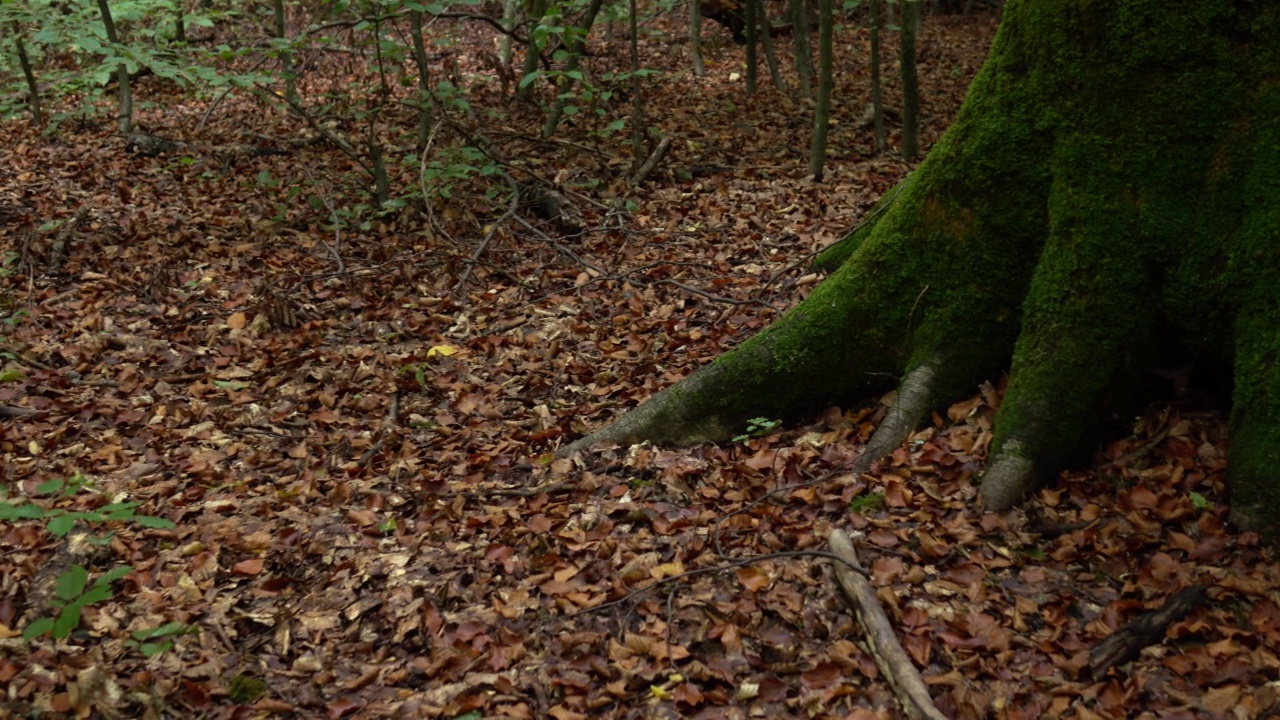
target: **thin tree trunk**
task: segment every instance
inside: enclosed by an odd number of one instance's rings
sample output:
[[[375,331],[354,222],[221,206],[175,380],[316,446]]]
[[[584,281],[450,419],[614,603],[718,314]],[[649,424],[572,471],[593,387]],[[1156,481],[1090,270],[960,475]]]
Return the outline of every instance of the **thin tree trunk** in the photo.
[[[638,21],[637,0],[630,0],[629,7],[632,104],[632,119],[633,173],[638,177],[640,169],[644,163],[646,150],[644,139],[646,132],[643,110],[643,103],[641,79],[639,74],[640,66],[638,47]]]
[[[411,9],[410,14],[413,52],[418,71],[419,96],[418,101],[419,132],[418,143],[419,148],[425,147],[429,138],[432,113],[430,107],[430,81],[427,58],[423,36],[423,12]],[[506,35],[502,36],[509,42],[510,38]]]
[[[176,2],[174,6],[175,16],[175,24],[174,29],[176,42],[185,45],[187,41],[185,31],[185,16],[184,9],[181,2]]]
[[[779,66],[772,39],[772,26],[765,9],[763,0],[746,0],[756,5],[756,13],[761,35],[762,46],[773,86],[779,91],[783,91],[785,87],[779,70]]]
[[[533,84],[531,78],[538,70],[541,48],[536,39],[536,33],[530,31],[522,75],[519,82],[518,98],[523,101],[528,101],[532,98]],[[546,11],[547,0],[533,0],[530,12],[530,19],[537,23],[541,23]]]
[[[690,15],[690,46],[693,62],[695,77],[705,77],[705,66],[701,47],[702,17],[700,8],[701,0],[688,0],[687,4]]]
[[[132,130],[132,97],[129,74],[125,63],[120,63],[117,68],[119,100],[117,124],[121,134],[129,134]],[[119,39],[109,5],[108,0],[97,0],[107,38],[113,46],[120,46]]]
[[[518,0],[504,0],[502,23],[503,27],[508,33],[512,31],[517,23],[517,16],[519,5]],[[500,62],[506,68],[510,68],[513,60],[512,37],[508,34],[503,34],[500,40]]]
[[[811,84],[811,80],[814,74],[811,49],[809,43],[810,27],[805,6],[805,0],[790,0],[789,9],[793,30],[793,46],[794,64],[803,97],[807,98],[812,97],[813,91]]]
[[[819,86],[812,133],[809,172],[815,182],[821,182],[824,174],[833,80],[833,0],[820,0],[819,5]]]
[[[32,113],[34,125],[38,128],[43,128],[43,117],[38,84],[23,41],[21,27],[17,20],[12,20],[11,27],[15,48],[28,90],[28,103]]]
[[[583,19],[583,26],[576,29],[568,45],[568,58],[565,71],[566,82],[560,87],[558,95],[547,115],[542,130],[542,139],[549,139],[554,133],[563,115],[564,110],[576,84],[576,80],[572,77],[579,69],[587,37],[603,4],[603,0],[593,0]]]
[[[915,162],[919,152],[919,95],[916,59],[916,39],[919,22],[920,4],[919,0],[905,0],[902,13],[900,66],[903,97],[903,124],[901,138],[901,154],[906,161]]]
[[[286,97],[291,106],[298,104],[298,100],[291,53],[284,45],[286,41],[285,32],[285,17],[284,0],[273,0],[274,32],[275,38],[282,42],[279,51],[279,56],[286,86]]]
[[[750,98],[756,94],[758,85],[758,59],[757,52],[759,31],[758,16],[758,3],[754,0],[743,0],[745,16],[746,62],[746,70],[745,74],[746,86],[745,95]]]
[[[870,31],[870,76],[873,122],[876,152],[883,153],[886,147],[883,106],[881,74],[880,21],[879,5],[882,0],[869,0],[868,8]]]

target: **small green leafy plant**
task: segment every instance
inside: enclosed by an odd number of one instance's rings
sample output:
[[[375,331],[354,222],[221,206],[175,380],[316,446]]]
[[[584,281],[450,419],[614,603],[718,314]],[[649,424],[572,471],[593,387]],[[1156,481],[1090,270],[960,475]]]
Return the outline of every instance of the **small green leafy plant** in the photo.
[[[88,570],[80,565],[73,565],[59,575],[56,586],[56,596],[53,602],[57,614],[53,617],[41,618],[29,624],[23,631],[22,636],[28,640],[49,634],[58,639],[67,638],[79,624],[83,608],[113,597],[112,583],[132,572],[133,568],[127,565],[119,566],[101,575],[90,584]]]
[[[89,569],[74,563],[58,575],[53,601],[54,616],[37,619],[23,629],[23,637],[28,640],[47,635],[60,639],[68,637],[80,623],[83,608],[115,596],[111,585],[134,570],[126,565],[116,567],[91,580]],[[0,522],[42,521],[47,531],[55,537],[63,538],[79,523],[91,525],[115,521],[136,523],[147,528],[174,528],[174,524],[167,519],[137,513],[138,502],[109,503],[93,510],[72,510],[56,507],[48,508],[29,498],[9,499],[0,491]],[[84,475],[77,473],[70,478],[49,480],[36,487],[35,494],[49,504],[70,498],[83,491],[94,492]],[[88,541],[100,545],[109,542],[112,534],[109,532]]]
[[[171,649],[173,645],[173,638],[186,634],[195,633],[197,629],[177,622],[171,622],[158,627],[135,631],[131,633],[132,639],[127,643],[131,646],[137,648],[145,657],[152,657]]]
[[[133,522],[148,528],[174,528],[175,524],[163,518],[137,514],[138,502],[110,503],[94,510],[74,511],[61,508],[48,509],[30,500],[8,501],[0,496],[0,521],[40,520],[45,522],[46,528],[55,537],[64,537],[78,522],[101,523],[114,521]],[[87,479],[82,475],[77,473],[68,479],[53,479],[38,485],[35,492],[37,496],[48,496],[49,500],[55,501],[68,498],[84,490],[90,490]]]
[[[750,438],[756,438],[765,436],[777,429],[781,424],[781,420],[773,420],[763,417],[759,417],[748,420],[746,429],[743,433],[732,438],[732,442],[741,442]]]
[[[1195,509],[1203,511],[1210,508],[1211,504],[1205,496],[1197,492],[1191,492],[1189,495],[1190,502]]]
[[[227,692],[230,699],[237,704],[245,705],[254,702],[266,694],[268,687],[264,680],[242,674],[237,674],[232,679]]]

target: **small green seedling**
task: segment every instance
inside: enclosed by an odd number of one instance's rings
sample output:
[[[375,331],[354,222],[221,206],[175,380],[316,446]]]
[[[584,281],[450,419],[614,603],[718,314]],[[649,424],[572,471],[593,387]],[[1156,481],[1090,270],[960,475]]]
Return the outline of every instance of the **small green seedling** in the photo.
[[[88,569],[77,563],[62,571],[57,578],[52,606],[55,615],[35,620],[23,629],[23,638],[29,640],[46,635],[59,639],[67,638],[79,624],[84,607],[113,598],[112,584],[133,571],[132,566],[122,565],[105,572],[90,583]],[[74,511],[59,507],[49,508],[25,498],[11,499],[0,489],[0,522],[42,521],[47,531],[55,537],[64,538],[80,523],[89,525],[114,521],[132,522],[147,528],[175,528],[175,524],[166,519],[136,513],[140,503],[132,502],[110,503],[92,510]],[[52,503],[70,498],[83,491],[95,492],[84,475],[77,473],[70,477],[47,480],[36,487],[35,494]],[[100,545],[110,542],[111,532],[87,539],[89,543]]]
[[[132,566],[119,566],[101,575],[90,586],[88,570],[80,565],[73,565],[57,577],[56,596],[53,603],[57,613],[54,617],[41,618],[30,623],[23,631],[23,638],[29,640],[48,634],[57,639],[65,639],[79,625],[83,607],[110,599],[114,595],[110,584],[124,577],[133,570]]]
[[[171,622],[158,627],[135,631],[131,633],[132,639],[127,643],[131,646],[136,648],[146,657],[152,657],[171,649],[173,645],[173,638],[186,634],[196,633],[198,629],[176,622]]]
[[[1193,507],[1199,510],[1205,510],[1210,508],[1210,503],[1205,496],[1197,492],[1191,492],[1189,498]]]
[[[736,436],[731,440],[734,442],[741,442],[747,439],[762,437],[769,434],[781,425],[781,420],[773,420],[763,417],[758,417],[747,420],[747,426],[745,432]]]
[[[245,674],[237,674],[232,679],[227,692],[230,699],[237,704],[246,705],[254,702],[266,694],[268,687],[265,681]]]

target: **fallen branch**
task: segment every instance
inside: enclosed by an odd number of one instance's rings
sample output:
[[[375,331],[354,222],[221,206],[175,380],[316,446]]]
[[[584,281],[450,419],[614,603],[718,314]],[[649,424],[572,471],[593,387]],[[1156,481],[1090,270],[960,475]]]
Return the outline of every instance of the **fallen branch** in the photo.
[[[671,146],[671,137],[663,137],[655,148],[644,162],[635,171],[631,179],[631,187],[639,186],[648,176],[665,155]]]
[[[460,299],[464,297],[467,283],[476,265],[484,254],[498,229],[506,223],[518,211],[520,194],[516,181],[504,172],[500,175],[506,180],[511,190],[511,198],[509,207],[500,218],[488,224],[488,228],[482,240],[477,246],[473,254],[467,263],[454,288],[454,295]]]
[[[1100,677],[1110,668],[1124,663],[1137,657],[1143,648],[1162,640],[1169,625],[1185,616],[1205,601],[1207,587],[1200,585],[1194,585],[1171,596],[1160,609],[1144,613],[1103,640],[1090,651],[1090,668],[1094,678]]]
[[[923,680],[896,638],[885,611],[877,599],[874,590],[866,578],[849,568],[858,565],[857,556],[848,537],[843,531],[833,530],[828,538],[832,553],[844,560],[834,566],[837,579],[866,634],[869,649],[899,700],[907,717],[913,720],[945,720],[945,716],[935,706]]]

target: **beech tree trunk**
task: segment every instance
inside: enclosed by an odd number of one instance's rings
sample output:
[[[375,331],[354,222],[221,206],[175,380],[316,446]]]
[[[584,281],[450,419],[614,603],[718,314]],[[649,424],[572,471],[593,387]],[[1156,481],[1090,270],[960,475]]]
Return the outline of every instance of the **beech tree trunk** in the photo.
[[[1176,7],[1123,0],[1010,0],[993,48],[956,121],[917,170],[867,225],[835,245],[820,260],[835,271],[808,298],[769,328],[566,451],[600,442],[685,444],[730,438],[755,416],[797,419],[831,404],[857,400],[906,378],[901,411],[878,439],[881,452],[938,406],[970,393],[980,380],[1011,371],[980,496],[988,509],[1007,509],[1092,447],[1109,422],[1160,391],[1153,369],[1167,367],[1174,351],[1224,362],[1234,370],[1228,465],[1234,518],[1243,528],[1280,529],[1280,4],[1235,0],[1187,0]]]

